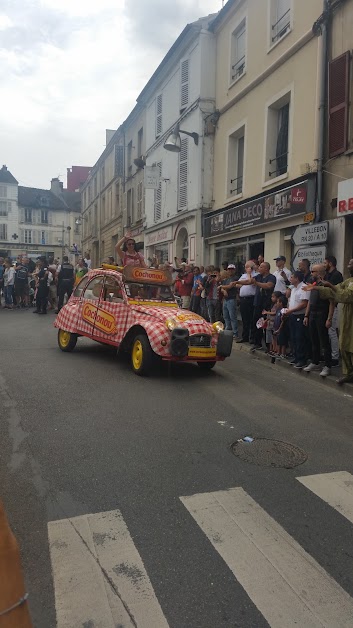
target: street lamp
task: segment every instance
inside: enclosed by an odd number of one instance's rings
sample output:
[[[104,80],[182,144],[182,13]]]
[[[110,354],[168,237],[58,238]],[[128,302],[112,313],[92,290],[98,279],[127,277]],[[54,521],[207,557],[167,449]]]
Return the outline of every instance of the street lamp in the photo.
[[[181,143],[180,132],[193,138],[195,145],[198,145],[199,138],[199,134],[195,132],[188,132],[180,129],[178,123],[174,129],[172,133],[169,135],[164,144],[164,148],[168,151],[178,153],[180,153],[181,149]]]

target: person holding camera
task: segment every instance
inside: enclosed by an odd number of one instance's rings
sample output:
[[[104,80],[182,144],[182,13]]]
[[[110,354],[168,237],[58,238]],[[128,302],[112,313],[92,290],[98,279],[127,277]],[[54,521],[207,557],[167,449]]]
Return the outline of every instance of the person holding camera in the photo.
[[[220,319],[220,313],[221,311],[219,295],[220,275],[220,269],[209,266],[205,268],[207,274],[203,281],[203,285],[205,290],[206,298],[206,304],[209,320],[212,324]]]
[[[234,264],[229,264],[227,269],[228,277],[222,281],[221,288],[221,293],[223,296],[223,315],[225,323],[225,329],[228,330],[233,331],[233,338],[238,340],[238,328],[236,291],[237,293],[237,280],[240,278],[236,276],[236,268]]]

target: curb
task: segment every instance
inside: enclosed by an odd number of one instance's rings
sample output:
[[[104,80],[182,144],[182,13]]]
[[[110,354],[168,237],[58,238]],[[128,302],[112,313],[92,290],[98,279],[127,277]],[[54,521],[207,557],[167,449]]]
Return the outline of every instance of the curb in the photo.
[[[268,363],[277,370],[278,369],[284,368],[296,373],[299,376],[307,378],[311,378],[311,381],[321,384],[329,388],[332,388],[338,392],[341,391],[341,392],[353,397],[353,383],[344,384],[341,388],[336,383],[336,378],[334,374],[325,378],[321,377],[317,371],[307,373],[300,369],[295,369],[285,360],[276,359],[274,363],[272,363],[272,358],[263,351],[252,351],[250,345],[233,343],[233,350],[246,353],[255,359],[259,359]],[[337,377],[340,374],[340,370],[338,370]]]

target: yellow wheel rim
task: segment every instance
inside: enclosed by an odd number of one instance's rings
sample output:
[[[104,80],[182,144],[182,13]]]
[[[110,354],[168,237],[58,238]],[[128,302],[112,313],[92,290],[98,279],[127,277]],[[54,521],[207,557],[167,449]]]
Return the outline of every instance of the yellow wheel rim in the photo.
[[[132,359],[133,365],[135,370],[139,370],[141,367],[143,359],[143,350],[142,343],[138,340],[137,339],[134,343],[132,351]]]
[[[60,330],[59,335],[59,340],[61,347],[66,348],[69,344],[71,336],[70,332]]]

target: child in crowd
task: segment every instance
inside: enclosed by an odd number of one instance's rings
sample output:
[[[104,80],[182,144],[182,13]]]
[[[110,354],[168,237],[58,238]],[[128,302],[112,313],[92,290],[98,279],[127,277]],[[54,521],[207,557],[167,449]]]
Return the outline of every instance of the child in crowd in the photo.
[[[278,291],[274,291],[271,296],[271,302],[272,306],[270,311],[263,310],[261,314],[267,317],[266,324],[266,337],[267,353],[272,356],[277,354],[277,338],[273,336],[274,324],[277,311],[278,307],[278,300],[282,293]]]
[[[275,340],[276,346],[276,353],[278,357],[286,359],[287,355],[286,355],[289,337],[288,319],[281,314],[282,309],[287,307],[288,301],[287,297],[281,293],[277,300],[275,317],[273,329],[273,336]]]

